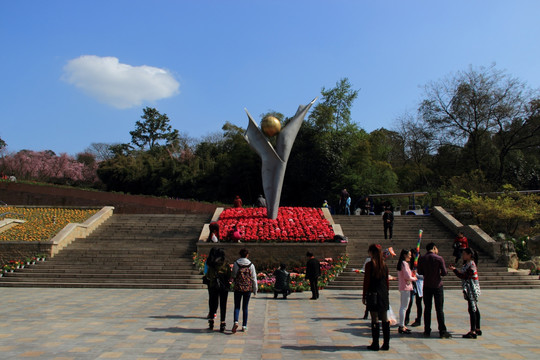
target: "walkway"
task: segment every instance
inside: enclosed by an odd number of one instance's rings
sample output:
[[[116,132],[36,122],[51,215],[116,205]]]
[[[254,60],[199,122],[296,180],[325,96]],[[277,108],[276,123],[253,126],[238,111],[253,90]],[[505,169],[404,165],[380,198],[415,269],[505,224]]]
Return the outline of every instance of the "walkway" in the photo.
[[[319,301],[308,301],[309,293],[292,294],[288,300],[273,300],[269,294],[259,294],[250,304],[249,332],[230,334],[233,296],[229,297],[228,324],[225,334],[206,331],[207,295],[205,290],[169,290],[38,288],[5,288],[0,290],[0,359],[279,359],[485,359],[531,359],[540,357],[539,306],[540,290],[487,290],[483,292],[480,305],[484,335],[476,340],[462,339],[461,335],[468,331],[468,316],[466,303],[460,291],[450,290],[446,292],[445,312],[449,331],[454,334],[454,339],[444,340],[434,337],[426,339],[419,336],[423,328],[416,328],[412,336],[398,336],[396,328],[392,328],[391,350],[387,352],[374,353],[364,349],[370,342],[369,322],[359,318],[364,314],[358,291],[322,291]],[[391,301],[395,311],[398,306],[399,292],[391,291]],[[436,319],[434,313],[432,317],[436,329]]]

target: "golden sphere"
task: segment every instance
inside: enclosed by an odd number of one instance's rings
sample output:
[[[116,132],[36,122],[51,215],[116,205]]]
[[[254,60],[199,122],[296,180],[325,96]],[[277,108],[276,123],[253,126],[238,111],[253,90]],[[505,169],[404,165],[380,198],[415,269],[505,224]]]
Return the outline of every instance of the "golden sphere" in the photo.
[[[273,116],[269,115],[267,115],[262,119],[261,124],[261,128],[264,134],[268,136],[268,137],[272,137],[278,134],[281,130],[281,124],[280,120]]]

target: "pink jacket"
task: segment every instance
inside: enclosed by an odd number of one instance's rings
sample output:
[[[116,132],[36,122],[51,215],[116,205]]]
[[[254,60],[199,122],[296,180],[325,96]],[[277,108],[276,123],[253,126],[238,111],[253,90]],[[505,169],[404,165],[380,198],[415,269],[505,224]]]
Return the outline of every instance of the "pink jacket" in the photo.
[[[409,262],[403,261],[401,270],[398,273],[399,290],[402,291],[409,291],[413,290],[413,286],[412,281],[416,281],[418,279],[414,276],[413,276],[408,263]]]

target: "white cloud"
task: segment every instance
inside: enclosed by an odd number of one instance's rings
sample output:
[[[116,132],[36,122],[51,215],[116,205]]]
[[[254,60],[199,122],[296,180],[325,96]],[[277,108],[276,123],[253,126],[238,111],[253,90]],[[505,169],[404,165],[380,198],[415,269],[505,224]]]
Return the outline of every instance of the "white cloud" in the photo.
[[[91,55],[84,55],[77,58],[70,60],[64,68],[62,79],[102,102],[117,108],[123,109],[141,105],[145,101],[153,101],[178,94],[179,84],[167,70],[149,66],[134,66],[120,63],[116,57],[102,57]]]

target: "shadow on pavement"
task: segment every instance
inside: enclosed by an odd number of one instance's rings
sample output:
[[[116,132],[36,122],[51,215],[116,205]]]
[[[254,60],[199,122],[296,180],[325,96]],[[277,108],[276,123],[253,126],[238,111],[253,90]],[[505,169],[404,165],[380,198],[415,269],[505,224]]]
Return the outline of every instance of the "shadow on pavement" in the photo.
[[[315,350],[323,352],[331,352],[352,351],[356,352],[359,351],[367,351],[366,346],[336,346],[314,345],[307,345],[303,346],[297,345],[285,345],[281,347],[284,349],[300,351],[311,351]]]

